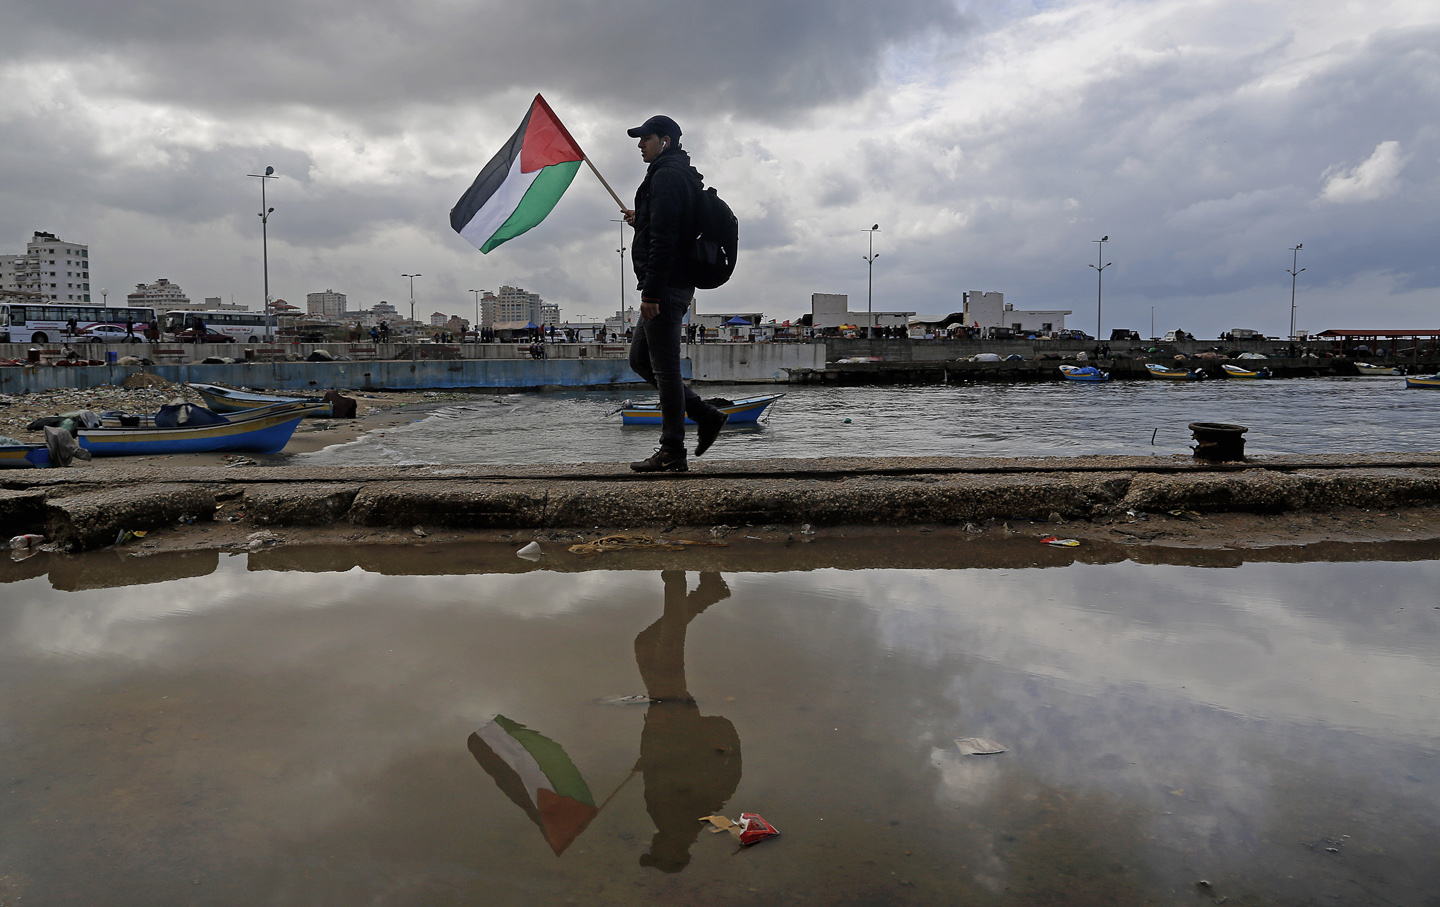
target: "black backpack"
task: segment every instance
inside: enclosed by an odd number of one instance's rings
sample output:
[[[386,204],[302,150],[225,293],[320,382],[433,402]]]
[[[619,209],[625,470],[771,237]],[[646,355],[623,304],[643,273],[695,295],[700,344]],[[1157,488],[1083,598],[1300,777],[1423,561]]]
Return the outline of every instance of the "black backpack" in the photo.
[[[738,249],[738,221],[732,210],[719,196],[715,188],[699,188],[696,207],[696,224],[697,234],[690,254],[692,275],[696,289],[715,289],[726,283],[734,271]]]

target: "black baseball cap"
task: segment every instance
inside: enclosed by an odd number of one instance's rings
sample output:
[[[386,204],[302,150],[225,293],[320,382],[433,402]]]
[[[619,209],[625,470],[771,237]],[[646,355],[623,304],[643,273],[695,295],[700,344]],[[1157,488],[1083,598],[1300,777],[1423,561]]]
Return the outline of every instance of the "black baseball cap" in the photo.
[[[639,126],[627,130],[627,134],[634,139],[649,135],[665,135],[677,140],[683,135],[677,123],[668,116],[657,115],[651,117]]]

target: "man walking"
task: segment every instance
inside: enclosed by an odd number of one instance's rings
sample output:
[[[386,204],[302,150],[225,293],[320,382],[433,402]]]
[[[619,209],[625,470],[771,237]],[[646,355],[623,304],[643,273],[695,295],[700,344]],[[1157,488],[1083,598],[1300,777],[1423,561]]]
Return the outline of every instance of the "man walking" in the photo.
[[[648,171],[635,196],[635,209],[625,211],[625,220],[633,227],[632,258],[641,295],[640,321],[635,329],[629,355],[630,368],[659,391],[662,426],[659,449],[648,459],[630,463],[635,472],[687,471],[684,422],[687,415],[697,424],[696,456],[702,455],[715,441],[728,416],[706,402],[682,381],[680,362],[681,325],[693,299],[695,287],[688,250],[697,232],[696,207],[702,179],[680,146],[681,128],[668,116],[653,116],[640,126],[627,130],[628,136],[639,139],[638,146]]]

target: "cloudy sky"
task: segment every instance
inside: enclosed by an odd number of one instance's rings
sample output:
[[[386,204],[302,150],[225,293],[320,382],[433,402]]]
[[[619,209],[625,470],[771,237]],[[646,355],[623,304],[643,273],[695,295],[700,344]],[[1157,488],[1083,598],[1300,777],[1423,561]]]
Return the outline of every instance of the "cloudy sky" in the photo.
[[[1071,308],[1070,326],[1095,331],[1097,244],[1107,234],[1103,328],[1181,328],[1207,335],[1236,326],[1283,334],[1290,320],[1290,248],[1301,242],[1298,327],[1438,328],[1440,205],[1440,7],[1431,0],[1035,0],[790,0],[576,2],[259,0],[245,5],[163,0],[7,4],[0,53],[0,252],[19,252],[36,229],[91,245],[92,284],[118,298],[137,283],[168,276],[193,297],[220,296],[259,308],[262,293],[258,172],[273,165],[269,254],[272,294],[303,305],[305,293],[331,288],[349,295],[351,308],[409,300],[403,272],[416,272],[417,312],[472,313],[472,290],[516,284],[561,304],[564,318],[602,317],[618,309],[621,285],[617,207],[587,170],[538,229],[483,256],[450,231],[448,211],[541,91],[623,198],[633,193],[644,167],[625,129],[660,111],[679,120],[697,166],[740,215],[743,257],[731,285],[701,295],[702,311],[761,310],[782,320],[808,312],[811,292],[849,293],[853,310],[867,305],[866,227],[875,222],[874,308],[937,315],[960,309],[963,290],[1001,290],[1017,308]]]

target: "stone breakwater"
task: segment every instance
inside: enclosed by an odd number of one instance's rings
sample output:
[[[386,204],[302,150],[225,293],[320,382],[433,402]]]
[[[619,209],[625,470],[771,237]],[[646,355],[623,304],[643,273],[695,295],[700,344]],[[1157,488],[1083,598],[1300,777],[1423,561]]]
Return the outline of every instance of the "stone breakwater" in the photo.
[[[316,468],[312,467],[163,467],[144,462],[122,468],[13,471],[0,474],[0,533],[39,532],[62,550],[85,550],[111,545],[122,530],[147,530],[218,519],[259,527],[434,527],[487,530],[535,530],[604,527],[699,527],[780,524],[913,526],[978,523],[991,519],[1114,522],[1149,513],[1280,513],[1429,506],[1440,502],[1440,453],[1267,458],[1234,465],[1207,465],[1183,458],[1098,457],[1014,459],[911,458],[714,461],[695,463],[691,473],[639,477],[614,464],[529,467]]]

